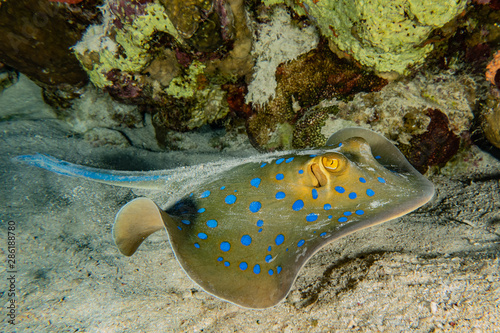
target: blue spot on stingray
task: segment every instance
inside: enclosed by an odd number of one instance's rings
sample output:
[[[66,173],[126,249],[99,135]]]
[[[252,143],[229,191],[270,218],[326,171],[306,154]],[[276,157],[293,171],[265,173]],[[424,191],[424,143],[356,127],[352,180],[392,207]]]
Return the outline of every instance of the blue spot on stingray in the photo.
[[[291,163],[289,162],[293,161],[294,157],[289,157],[291,158],[286,159],[285,163]]]
[[[340,143],[339,142],[338,147],[340,147],[344,144]]]
[[[313,199],[317,199],[318,197],[318,193],[316,189],[312,189],[312,197]]]
[[[324,206],[324,210],[329,210],[333,207],[329,204],[325,204]]]
[[[279,158],[281,159],[276,160],[276,164],[280,164],[284,161],[286,160],[283,158]]]
[[[345,192],[345,189],[344,188],[340,186],[336,186],[335,189],[338,193],[342,193],[341,194]]]
[[[374,157],[376,158],[374,159],[380,159],[382,157],[378,155]]]
[[[241,243],[246,246],[249,246],[251,244],[252,240],[252,238],[248,235],[243,235],[241,239]]]
[[[330,215],[329,214],[328,219],[332,219],[332,215]]]
[[[359,180],[361,183],[366,183],[366,179],[362,177],[360,177]]]
[[[198,236],[199,238],[203,240],[207,239],[208,235],[207,237],[207,234],[203,233],[199,233]]]
[[[292,205],[292,209],[295,211],[298,211],[302,209],[304,207],[304,203],[303,201],[299,199],[300,200],[294,201],[296,202]]]
[[[189,197],[192,197],[194,193],[190,193]]]
[[[306,221],[309,222],[313,222],[317,220],[318,216],[319,215],[315,213],[311,213],[306,216]]]
[[[268,272],[268,273],[271,277],[274,273],[274,272],[271,268]]]
[[[276,179],[279,180],[280,180],[284,179],[284,175],[281,173],[280,173],[276,175]]]
[[[250,183],[253,186],[257,188],[259,187],[261,180],[260,178],[255,178],[251,180]]]
[[[347,211],[343,213],[343,215],[348,216],[352,215],[353,214],[349,211]]]
[[[347,222],[348,218],[347,220],[347,217],[341,217],[337,220],[340,222]]]
[[[228,195],[227,197],[226,195],[225,202],[227,204],[234,204],[236,200],[237,199],[235,195]]]
[[[227,260],[225,263],[224,261],[224,266],[227,267],[231,266],[230,265],[230,264]]]
[[[178,229],[182,231],[182,230],[181,226],[177,226]]]
[[[265,258],[266,263],[267,263],[271,262],[272,258],[272,255],[267,255]]]
[[[268,249],[269,253],[271,250],[271,246],[269,246]]]
[[[222,262],[223,261],[223,257],[218,257],[217,261]]]
[[[258,264],[256,264],[253,269],[253,272],[256,274],[260,274],[261,270],[260,265]]]
[[[371,197],[372,196],[376,193],[371,189],[367,189],[366,192],[367,195]]]
[[[357,195],[355,192],[351,192],[350,194],[349,192],[349,198],[352,199],[356,199]]]
[[[200,248],[200,247],[199,243],[194,243],[194,245],[196,248]]]
[[[181,220],[182,223],[186,225],[189,225],[191,222],[188,220]]]
[[[263,229],[261,227],[258,231],[259,233],[263,231]]]
[[[206,209],[205,208],[201,208],[200,209],[199,208],[197,212],[199,213],[201,213],[205,212]]]
[[[385,179],[381,177],[379,177],[377,178],[380,183],[386,183]]]
[[[223,186],[219,189],[222,190],[223,190],[227,187]]]
[[[364,211],[362,210],[357,210],[354,212],[358,215],[363,215],[364,213]]]
[[[216,220],[212,219],[211,219],[206,222],[206,223],[208,227],[213,228],[217,227],[218,224]]]
[[[277,269],[277,274],[280,274],[281,270],[282,272],[282,267],[281,266],[277,266],[276,271]]]
[[[249,208],[252,213],[254,213],[258,212],[261,208],[262,206],[260,202],[256,201],[255,201],[251,203],[250,202]]]
[[[239,268],[244,271],[245,270],[248,268],[248,264],[246,262],[242,262],[239,264]]]
[[[262,168],[263,167],[267,165],[267,163],[263,163],[260,167]]]
[[[297,245],[299,247],[303,246],[305,243],[305,239],[304,241],[303,239],[299,241]]]
[[[220,249],[224,252],[225,252],[229,251],[231,246],[229,242],[228,242],[225,241],[220,244]]]
[[[312,154],[308,156],[312,157],[316,157],[318,155],[314,154]]]
[[[285,198],[286,194],[285,193],[280,191],[281,192],[277,192],[275,196],[276,198],[276,199],[280,200]]]
[[[299,174],[303,174],[305,172],[303,170],[299,170],[298,172]]]
[[[234,190],[234,193],[238,192],[236,191],[238,190]]]
[[[326,236],[326,232],[324,232],[319,235],[322,237]]]
[[[208,190],[204,191],[200,196],[200,198],[205,198],[209,196],[211,192]]]
[[[258,227],[262,227],[264,223],[264,221],[262,220],[258,220],[256,224]]]
[[[277,235],[277,236],[275,240],[276,245],[278,245],[278,246],[282,244],[283,244],[284,240],[284,235],[281,234]]]

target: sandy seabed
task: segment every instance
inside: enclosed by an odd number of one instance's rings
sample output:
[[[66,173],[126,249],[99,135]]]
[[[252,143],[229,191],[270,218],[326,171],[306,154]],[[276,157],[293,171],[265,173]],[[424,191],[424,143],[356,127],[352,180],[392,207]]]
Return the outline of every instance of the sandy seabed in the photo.
[[[248,310],[217,299],[204,292],[186,276],[174,258],[165,232],[154,234],[142,245],[137,254],[129,258],[122,256],[113,243],[111,229],[116,211],[136,195],[130,190],[62,176],[11,161],[14,156],[41,152],[75,163],[109,169],[161,169],[256,153],[247,141],[219,152],[199,138],[209,139],[211,134],[199,134],[197,150],[164,152],[134,144],[128,147],[104,146],[98,147],[76,135],[42,102],[39,89],[23,77],[19,83],[0,94],[0,132],[2,148],[0,152],[2,218],[1,263],[7,263],[7,221],[14,221],[17,251],[15,288],[17,304],[15,326],[8,323],[8,265],[0,265],[2,281],[0,331],[15,332],[348,332],[500,332],[500,163],[484,154],[486,162],[468,172],[451,177],[433,176],[429,179],[436,185],[436,195],[430,203],[406,216],[353,234],[329,244],[313,257],[302,270],[288,297],[275,307],[264,310]]]

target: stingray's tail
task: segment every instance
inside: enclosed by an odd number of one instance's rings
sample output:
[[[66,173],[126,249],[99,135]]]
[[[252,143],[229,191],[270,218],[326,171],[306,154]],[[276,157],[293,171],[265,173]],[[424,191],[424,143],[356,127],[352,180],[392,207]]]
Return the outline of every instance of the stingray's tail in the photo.
[[[15,161],[20,162],[35,166],[59,174],[67,176],[83,178],[95,181],[118,186],[134,188],[159,189],[170,179],[170,175],[163,174],[159,171],[146,172],[124,171],[117,171],[100,169],[78,165],[63,161],[47,155],[38,153],[31,155],[23,155],[12,158]]]

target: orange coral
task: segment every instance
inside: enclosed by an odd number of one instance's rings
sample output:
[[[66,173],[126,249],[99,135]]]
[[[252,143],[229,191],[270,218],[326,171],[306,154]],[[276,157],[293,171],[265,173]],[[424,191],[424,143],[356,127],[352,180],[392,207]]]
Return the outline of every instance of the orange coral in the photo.
[[[497,52],[494,56],[493,60],[487,65],[486,70],[487,68],[486,75],[486,79],[492,83],[494,85],[499,84],[495,81],[499,79],[495,78],[497,74],[497,71],[500,70],[500,51],[497,51]]]

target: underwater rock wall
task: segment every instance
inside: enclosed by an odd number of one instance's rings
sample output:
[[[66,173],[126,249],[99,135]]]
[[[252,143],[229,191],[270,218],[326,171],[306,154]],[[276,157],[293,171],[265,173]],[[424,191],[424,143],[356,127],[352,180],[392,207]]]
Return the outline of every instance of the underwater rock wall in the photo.
[[[183,136],[173,133],[197,130],[205,124],[241,133],[243,127],[253,145],[263,151],[320,146],[333,131],[348,126],[368,127],[392,139],[419,170],[442,166],[456,154],[474,143],[471,133],[478,133],[491,142],[491,147],[499,147],[499,84],[500,12],[496,2],[449,0],[432,3],[415,0],[382,1],[284,0],[247,1],[239,0],[194,0],[187,3],[179,0],[96,0],[74,1],[5,0],[0,3],[0,61],[11,73],[22,72],[43,87],[45,101],[54,106],[59,117],[67,120],[74,130],[100,142],[106,129],[143,127],[147,114],[160,146],[173,147],[172,140]],[[101,102],[90,113],[88,103],[96,92],[83,85],[87,82],[125,106]],[[118,144],[128,141],[113,134]],[[87,102],[78,102],[81,95]]]
[[[96,0],[88,0],[79,7],[73,7],[63,4],[40,0],[11,0],[0,2],[0,62],[21,72],[29,77],[45,89],[46,94],[61,95],[63,101],[66,94],[73,98],[79,95],[74,92],[88,82],[88,78],[70,48],[79,41],[88,25],[99,18],[99,12],[96,7],[102,1]]]

